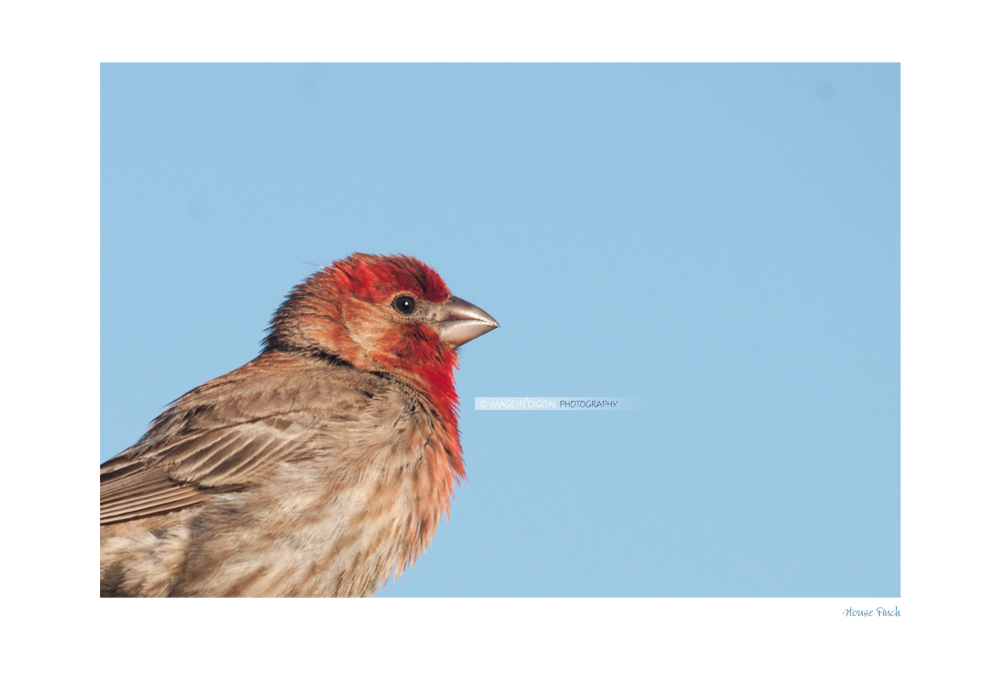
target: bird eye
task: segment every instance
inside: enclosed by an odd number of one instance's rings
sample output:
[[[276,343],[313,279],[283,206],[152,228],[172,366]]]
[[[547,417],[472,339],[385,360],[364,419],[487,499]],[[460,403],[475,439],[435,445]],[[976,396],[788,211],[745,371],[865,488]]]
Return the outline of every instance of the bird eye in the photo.
[[[404,315],[409,315],[414,312],[416,304],[414,297],[407,295],[398,295],[392,302],[392,307],[398,312]]]

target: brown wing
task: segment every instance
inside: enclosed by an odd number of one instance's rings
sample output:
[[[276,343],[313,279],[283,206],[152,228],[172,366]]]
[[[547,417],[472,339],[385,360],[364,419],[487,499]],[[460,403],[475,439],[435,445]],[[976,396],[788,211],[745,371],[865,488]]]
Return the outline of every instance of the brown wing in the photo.
[[[180,509],[203,501],[212,493],[238,488],[250,483],[261,470],[281,462],[310,456],[309,438],[316,430],[307,426],[313,416],[292,414],[267,418],[205,431],[182,433],[159,448],[143,453],[142,459],[130,459],[127,452],[101,467],[101,524],[108,524]]]
[[[101,525],[120,522],[182,509],[202,502],[214,494],[244,488],[281,463],[314,457],[319,449],[328,456],[359,427],[359,416],[365,413],[376,388],[358,370],[271,359],[262,369],[259,360],[202,386],[182,397],[153,423],[150,431],[140,442],[101,466]]]

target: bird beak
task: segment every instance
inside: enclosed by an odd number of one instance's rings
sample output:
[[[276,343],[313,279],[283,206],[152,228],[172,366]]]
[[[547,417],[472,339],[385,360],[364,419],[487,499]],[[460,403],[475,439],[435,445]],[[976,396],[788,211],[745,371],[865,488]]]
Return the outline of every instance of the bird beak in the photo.
[[[440,317],[436,325],[438,329],[440,339],[457,347],[499,327],[498,322],[483,310],[464,300],[451,295],[441,306]]]

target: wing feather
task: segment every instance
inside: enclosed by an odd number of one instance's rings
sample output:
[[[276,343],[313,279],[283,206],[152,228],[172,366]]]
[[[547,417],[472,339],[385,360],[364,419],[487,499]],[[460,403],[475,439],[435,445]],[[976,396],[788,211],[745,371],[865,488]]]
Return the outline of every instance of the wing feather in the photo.
[[[163,448],[152,450],[142,455],[141,468],[133,465],[122,467],[109,460],[108,477],[101,483],[101,524],[107,524],[188,507],[205,499],[208,494],[221,488],[238,488],[249,484],[255,474],[282,461],[308,456],[308,439],[315,430],[303,426],[315,422],[315,416],[305,415],[290,419],[288,415],[277,418],[268,418],[216,428],[200,434],[179,436]],[[117,458],[130,458],[128,452]]]
[[[219,492],[246,488],[283,463],[317,456],[335,454],[351,436],[365,431],[360,417],[371,418],[369,410],[387,410],[386,397],[399,395],[385,380],[344,365],[292,357],[273,356],[267,359],[260,357],[243,368],[192,390],[161,414],[141,441],[101,466],[101,524],[116,523],[190,507]]]

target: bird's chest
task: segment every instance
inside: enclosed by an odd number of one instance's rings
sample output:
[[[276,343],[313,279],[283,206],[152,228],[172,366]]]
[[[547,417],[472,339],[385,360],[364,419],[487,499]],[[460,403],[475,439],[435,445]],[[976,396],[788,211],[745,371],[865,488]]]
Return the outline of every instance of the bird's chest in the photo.
[[[453,486],[448,449],[431,424],[414,422],[378,445],[360,444],[329,459],[289,464],[264,506],[252,516],[256,519],[247,529],[272,530],[276,533],[239,546],[263,548],[270,578],[283,578],[272,587],[264,585],[268,594],[282,594],[286,589],[300,595],[341,596],[369,595],[416,560],[427,549],[442,514],[447,511]]]

